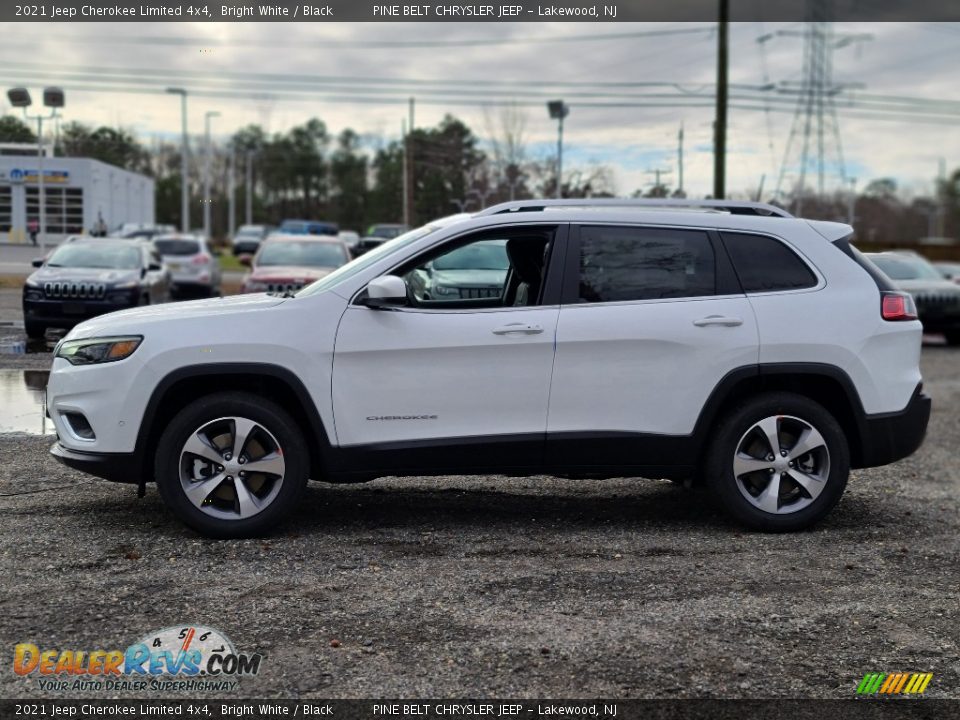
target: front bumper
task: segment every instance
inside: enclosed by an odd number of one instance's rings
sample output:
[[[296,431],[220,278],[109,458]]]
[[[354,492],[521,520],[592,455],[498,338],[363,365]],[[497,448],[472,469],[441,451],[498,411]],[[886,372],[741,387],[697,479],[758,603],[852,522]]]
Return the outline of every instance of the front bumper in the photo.
[[[57,461],[69,467],[112,482],[139,484],[144,472],[143,464],[135,453],[90,453],[77,451],[69,449],[58,442],[50,447],[50,452]]]
[[[109,313],[137,306],[139,297],[139,290],[125,294],[115,301],[101,300],[23,300],[23,315],[25,321],[54,327],[69,328],[85,320]]]
[[[865,416],[862,425],[860,458],[855,467],[872,467],[889,464],[913,454],[921,445],[926,433],[932,406],[931,399],[922,392],[922,385],[918,385],[911,399],[903,411]]]

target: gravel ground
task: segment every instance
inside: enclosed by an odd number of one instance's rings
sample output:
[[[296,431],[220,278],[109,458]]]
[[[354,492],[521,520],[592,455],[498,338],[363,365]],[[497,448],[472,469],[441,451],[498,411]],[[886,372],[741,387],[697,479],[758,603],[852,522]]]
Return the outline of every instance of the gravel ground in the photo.
[[[927,346],[923,358],[926,387],[936,402],[927,441],[918,454],[893,466],[854,473],[842,503],[823,524],[809,532],[775,537],[743,531],[711,508],[702,494],[661,481],[480,478],[389,479],[353,486],[312,485],[297,516],[272,538],[253,541],[208,541],[183,528],[165,509],[152,486],[141,501],[132,487],[99,482],[57,464],[45,453],[51,439],[0,434],[0,649],[30,641],[44,648],[122,649],[152,630],[194,623],[221,629],[242,652],[265,654],[260,674],[220,697],[589,697],[850,698],[865,672],[934,672],[927,697],[960,698],[958,559],[960,555],[960,478],[955,457],[960,438],[960,351]],[[34,679],[21,678],[0,672],[0,697],[45,697]],[[19,356],[15,367],[48,366],[49,355]],[[74,692],[67,696],[137,696],[133,693]]]

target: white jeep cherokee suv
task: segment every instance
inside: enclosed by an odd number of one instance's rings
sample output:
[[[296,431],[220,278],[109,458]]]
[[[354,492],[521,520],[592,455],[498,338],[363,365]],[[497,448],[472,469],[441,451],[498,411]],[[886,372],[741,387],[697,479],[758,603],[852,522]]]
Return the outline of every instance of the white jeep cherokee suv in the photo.
[[[911,300],[851,246],[849,226],[793,218],[776,207],[735,201],[518,201],[442,220],[401,235],[291,296],[250,295],[122,311],[81,323],[57,346],[47,393],[48,411],[59,436],[51,452],[63,463],[110,480],[140,484],[155,480],[166,504],[186,524],[209,537],[250,536],[264,532],[295,509],[309,479],[348,483],[386,476],[469,474],[661,477],[705,483],[735,519],[766,532],[802,529],[823,517],[839,500],[851,469],[887,464],[913,453],[922,442],[931,410],[918,369],[922,329]],[[426,296],[412,292],[410,279],[443,264],[443,256],[483,243],[483,254],[503,253],[500,291],[474,292],[466,278]]]

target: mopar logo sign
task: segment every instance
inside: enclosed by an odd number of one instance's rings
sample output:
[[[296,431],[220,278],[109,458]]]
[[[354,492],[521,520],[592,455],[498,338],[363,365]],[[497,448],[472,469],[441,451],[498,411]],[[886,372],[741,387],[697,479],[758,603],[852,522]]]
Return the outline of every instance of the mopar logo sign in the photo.
[[[38,171],[35,169],[12,168],[9,172],[8,176],[10,181],[14,183],[36,183],[38,180]],[[43,173],[44,183],[68,184],[70,175],[69,171],[61,170],[44,170]]]

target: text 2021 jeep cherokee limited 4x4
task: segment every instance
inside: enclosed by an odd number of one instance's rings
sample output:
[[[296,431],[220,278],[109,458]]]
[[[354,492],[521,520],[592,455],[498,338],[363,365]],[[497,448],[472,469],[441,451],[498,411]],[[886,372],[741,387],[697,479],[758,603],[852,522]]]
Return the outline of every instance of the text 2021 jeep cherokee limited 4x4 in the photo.
[[[155,481],[165,503],[187,525],[210,537],[247,536],[263,532],[294,509],[309,478],[334,482],[429,474],[472,474],[665,477],[705,483],[733,516],[753,529],[795,531],[820,519],[838,502],[851,469],[887,464],[913,453],[922,442],[930,412],[918,368],[922,332],[912,301],[849,244],[849,226],[794,218],[775,207],[748,203],[676,201],[529,201],[448,218],[406,233],[290,296],[249,295],[119,312],[79,324],[56,348],[47,394],[48,410],[59,436],[51,452],[65,464],[122,483]],[[476,243],[505,255],[500,293],[414,294],[409,279],[443,265],[443,257]]]

